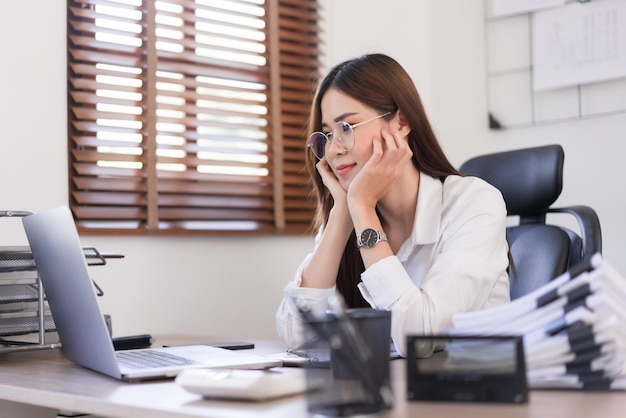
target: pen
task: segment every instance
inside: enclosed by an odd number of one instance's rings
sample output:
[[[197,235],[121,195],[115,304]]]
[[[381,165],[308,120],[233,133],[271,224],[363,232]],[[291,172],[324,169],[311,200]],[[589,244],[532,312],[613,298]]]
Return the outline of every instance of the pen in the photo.
[[[371,353],[368,346],[357,329],[352,319],[348,314],[344,299],[338,292],[329,297],[329,304],[333,310],[340,328],[342,328],[347,337],[346,339],[349,345],[351,345],[350,351],[358,356],[362,367],[367,366],[371,359]],[[376,389],[381,400],[386,407],[390,408],[393,402],[391,389],[388,384],[384,384]],[[364,373],[367,377],[371,379],[371,375]],[[370,385],[375,387],[375,385]]]
[[[338,320],[338,324],[339,326],[347,336],[347,340],[350,345],[353,352],[360,357],[360,362],[367,365],[371,357],[370,351],[367,345],[361,337],[348,313],[342,296],[338,294],[334,294],[329,297],[328,302]]]
[[[289,354],[295,355],[295,356],[303,358],[310,358],[310,356],[304,351],[291,349],[287,349],[286,352]]]

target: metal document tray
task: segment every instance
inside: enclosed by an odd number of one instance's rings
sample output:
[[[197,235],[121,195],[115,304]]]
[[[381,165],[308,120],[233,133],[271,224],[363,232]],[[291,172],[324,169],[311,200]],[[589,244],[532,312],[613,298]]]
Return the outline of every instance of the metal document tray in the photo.
[[[26,246],[0,246],[0,353],[11,351],[29,350],[60,347],[58,343],[46,343],[46,333],[55,331],[55,325],[47,304],[30,247]],[[88,266],[95,266],[105,265],[107,256],[103,256],[94,247],[87,247],[83,249]],[[17,211],[0,211],[0,217],[19,218],[29,215],[31,212]],[[102,295],[102,291],[94,282],[98,295]],[[119,255],[110,255],[114,258],[119,258]]]
[[[0,352],[42,348],[52,348],[55,344],[45,344],[45,332],[55,332],[55,325],[45,299],[45,295],[36,270],[36,266],[29,247],[0,247]],[[106,265],[106,259],[93,247],[82,248],[88,265],[93,266]],[[5,338],[19,336],[38,333],[40,338],[35,342],[26,342],[19,340]],[[101,294],[101,289],[94,283],[99,294]]]

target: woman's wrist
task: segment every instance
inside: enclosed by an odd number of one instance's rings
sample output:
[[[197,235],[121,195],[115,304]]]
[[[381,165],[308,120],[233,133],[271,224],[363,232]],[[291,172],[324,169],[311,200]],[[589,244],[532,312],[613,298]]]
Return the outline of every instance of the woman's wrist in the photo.
[[[376,221],[376,223],[379,223],[378,215],[377,214],[375,205],[371,206],[372,205],[357,203],[349,205],[349,212],[352,219],[356,228],[358,223],[359,224],[363,222],[367,223],[372,221]]]

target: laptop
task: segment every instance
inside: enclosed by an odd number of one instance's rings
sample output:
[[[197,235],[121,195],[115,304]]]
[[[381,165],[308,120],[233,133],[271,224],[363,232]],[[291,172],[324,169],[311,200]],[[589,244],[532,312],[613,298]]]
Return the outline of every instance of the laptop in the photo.
[[[148,348],[133,350],[115,351],[104,317],[100,310],[74,220],[68,207],[63,206],[22,218],[26,234],[63,350],[68,359],[82,366],[123,381],[133,381],[174,377],[183,370],[193,368],[221,368],[264,369],[282,365],[281,361],[270,357],[203,345]]]

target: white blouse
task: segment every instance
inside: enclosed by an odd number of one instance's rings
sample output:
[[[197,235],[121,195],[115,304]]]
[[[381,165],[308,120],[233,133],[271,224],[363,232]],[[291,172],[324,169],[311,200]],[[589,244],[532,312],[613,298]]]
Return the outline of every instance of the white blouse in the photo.
[[[448,176],[444,182],[421,173],[418,199],[413,230],[396,255],[385,258],[374,264],[361,275],[362,282],[358,286],[363,296],[372,307],[392,311],[392,339],[399,353],[405,355],[406,336],[443,333],[451,325],[452,316],[457,313],[483,309],[509,302],[508,255],[508,244],[506,240],[506,208],[501,192],[481,179],[474,177]],[[312,254],[308,254],[296,271],[295,279],[285,287],[283,300],[276,314],[278,335],[291,348],[299,348],[304,342],[304,328],[293,299],[305,300],[312,309],[322,312],[328,309],[328,298],[336,289],[300,288],[302,272],[309,262]],[[316,245],[321,236],[321,230],[316,237]]]

